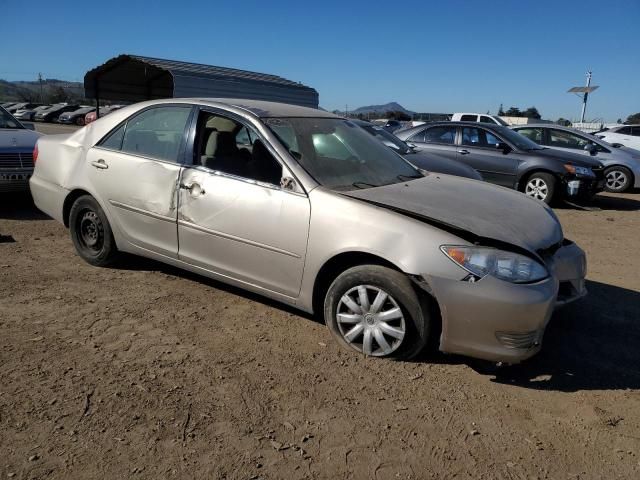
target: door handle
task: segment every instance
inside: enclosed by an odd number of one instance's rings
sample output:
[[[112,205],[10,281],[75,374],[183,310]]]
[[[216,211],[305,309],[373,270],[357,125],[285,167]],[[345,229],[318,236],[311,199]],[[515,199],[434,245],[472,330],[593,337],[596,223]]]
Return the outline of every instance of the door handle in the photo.
[[[205,190],[201,187],[199,183],[195,182],[187,184],[180,183],[179,187],[181,189],[188,190],[190,194],[196,196],[203,195],[205,194]]]
[[[108,168],[108,164],[103,159],[99,159],[99,160],[91,162],[91,165],[99,169],[106,169]]]
[[[469,151],[465,149],[460,149],[462,150],[458,150],[458,153],[464,155],[466,155],[470,153]]]

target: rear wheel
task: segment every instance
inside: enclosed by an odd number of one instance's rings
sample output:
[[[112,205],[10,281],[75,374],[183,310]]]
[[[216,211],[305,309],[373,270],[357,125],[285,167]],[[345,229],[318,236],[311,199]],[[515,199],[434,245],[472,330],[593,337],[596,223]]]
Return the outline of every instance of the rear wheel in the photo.
[[[363,265],[350,268],[338,276],[330,286],[325,298],[324,311],[325,322],[334,336],[342,346],[370,356],[407,359],[417,355],[427,344],[430,331],[430,315],[425,300],[419,297],[410,281],[404,274],[389,268],[376,265]]]
[[[526,181],[524,189],[524,193],[529,196],[547,204],[551,204],[555,195],[556,178],[551,174],[543,172],[535,172]]]
[[[112,263],[117,258],[118,252],[109,223],[103,210],[94,198],[87,194],[78,198],[71,208],[69,222],[71,237],[77,252],[85,261],[96,266],[106,266]]]
[[[605,169],[606,186],[606,190],[610,192],[619,193],[626,191],[631,186],[632,174],[630,170],[622,166],[613,166]]]

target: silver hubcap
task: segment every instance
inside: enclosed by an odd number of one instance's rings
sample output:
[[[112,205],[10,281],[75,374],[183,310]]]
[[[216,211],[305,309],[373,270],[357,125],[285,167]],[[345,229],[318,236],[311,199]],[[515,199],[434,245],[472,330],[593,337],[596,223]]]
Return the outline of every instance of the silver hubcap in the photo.
[[[548,187],[545,181],[539,178],[533,178],[526,184],[525,191],[526,194],[539,200],[543,201],[547,198],[548,192]]]
[[[406,330],[404,316],[398,304],[392,296],[378,287],[367,285],[360,285],[351,289],[344,294],[338,304],[336,316],[337,324],[340,332],[345,341],[353,348],[367,355],[376,356],[385,356],[390,354],[400,346],[404,338]]]
[[[615,170],[611,170],[613,171],[608,172],[606,176],[606,181],[607,187],[613,190],[618,190],[622,188],[626,185],[627,181],[627,177],[625,173],[621,171]]]

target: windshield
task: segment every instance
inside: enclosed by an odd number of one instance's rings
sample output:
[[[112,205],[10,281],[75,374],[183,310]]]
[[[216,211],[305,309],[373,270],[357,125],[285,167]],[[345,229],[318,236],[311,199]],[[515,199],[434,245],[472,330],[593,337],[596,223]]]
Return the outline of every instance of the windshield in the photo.
[[[321,185],[334,189],[353,189],[373,187],[404,181],[423,176],[418,171],[402,158],[351,121],[331,118],[268,118],[263,121],[279,139],[304,169]]]
[[[0,128],[5,129],[22,129],[24,128],[12,115],[7,112],[4,108],[0,107]]]
[[[375,137],[380,141],[387,146],[392,148],[401,154],[405,154],[410,152],[411,150],[407,144],[394,135],[389,132],[383,128],[375,125],[361,125],[362,128]]]
[[[528,138],[507,127],[496,127],[495,130],[499,135],[512,144],[518,149],[527,151],[532,150],[540,150],[546,148],[539,145]]]

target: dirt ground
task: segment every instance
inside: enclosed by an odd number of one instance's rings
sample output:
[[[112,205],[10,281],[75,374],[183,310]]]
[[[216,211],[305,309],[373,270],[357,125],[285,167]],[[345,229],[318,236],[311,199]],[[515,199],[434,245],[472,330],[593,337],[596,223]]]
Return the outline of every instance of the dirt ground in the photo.
[[[456,478],[493,479],[640,479],[640,193],[598,198],[596,211],[557,208],[566,236],[576,241],[587,251],[589,262],[588,298],[556,312],[546,333],[542,353],[521,365],[499,368],[483,362],[438,354],[407,363],[364,358],[339,349],[323,324],[273,302],[155,262],[129,257],[116,268],[102,269],[89,266],[76,257],[66,228],[38,213],[27,198],[0,197],[0,419],[0,478],[24,479],[123,478],[226,478],[233,479],[364,478],[389,479]]]

